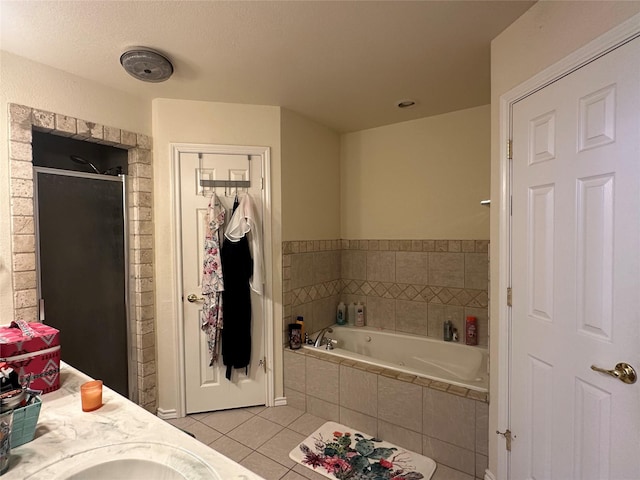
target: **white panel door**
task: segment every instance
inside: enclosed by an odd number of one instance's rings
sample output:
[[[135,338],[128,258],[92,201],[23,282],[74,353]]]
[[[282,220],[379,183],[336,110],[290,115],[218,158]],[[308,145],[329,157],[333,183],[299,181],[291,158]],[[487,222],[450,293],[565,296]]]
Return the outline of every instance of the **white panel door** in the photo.
[[[251,362],[246,375],[244,369],[233,369],[231,381],[225,378],[225,368],[221,358],[214,366],[209,366],[210,362],[205,333],[200,329],[200,314],[203,301],[189,302],[186,298],[191,294],[202,297],[202,272],[207,208],[212,190],[201,187],[200,180],[251,180],[251,185],[249,189],[238,188],[238,195],[251,194],[258,216],[263,219],[262,178],[262,158],[256,155],[249,157],[245,155],[232,155],[204,153],[201,162],[197,154],[181,152],[179,156],[182,257],[185,376],[186,414],[265,404],[266,400],[266,377],[264,363],[265,334],[263,297],[251,291],[252,325],[251,337],[252,341]],[[231,187],[215,187],[215,191],[227,210],[225,223],[229,223],[236,189]]]
[[[593,371],[591,365],[611,369],[621,361],[640,368],[640,40],[636,39],[516,103],[513,109],[512,216],[512,284],[513,292],[510,385],[510,428],[514,437],[510,459],[510,478],[515,480],[532,479],[591,479],[640,480],[640,383],[626,384],[611,376]]]

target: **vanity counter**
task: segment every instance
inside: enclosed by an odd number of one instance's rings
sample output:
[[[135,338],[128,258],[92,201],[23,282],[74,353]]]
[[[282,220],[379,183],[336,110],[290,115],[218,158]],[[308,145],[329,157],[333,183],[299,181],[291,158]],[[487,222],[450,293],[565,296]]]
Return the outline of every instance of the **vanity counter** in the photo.
[[[103,387],[103,407],[91,412],[82,412],[79,385],[92,379],[69,365],[61,363],[61,389],[42,396],[42,406],[34,440],[11,450],[10,469],[3,476],[3,480],[15,480],[52,478],[76,467],[82,460],[82,452],[99,451],[103,446],[111,450],[108,460],[116,459],[119,444],[124,452],[132,445],[149,447],[150,456],[161,450],[171,449],[182,452],[211,467],[222,480],[262,480],[255,474],[140,407],[107,387]]]

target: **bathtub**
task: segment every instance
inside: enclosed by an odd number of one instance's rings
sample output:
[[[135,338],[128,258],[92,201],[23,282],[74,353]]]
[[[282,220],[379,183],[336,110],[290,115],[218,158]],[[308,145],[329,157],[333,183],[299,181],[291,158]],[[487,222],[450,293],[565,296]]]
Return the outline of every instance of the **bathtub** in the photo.
[[[452,342],[446,342],[431,338],[388,331],[367,327],[356,327],[332,325],[333,333],[325,333],[325,337],[334,340],[334,350],[327,350],[326,346],[318,347],[311,345],[304,345],[305,349],[319,350],[325,353],[414,375],[482,392],[488,392],[487,358],[488,353],[486,348],[468,346]],[[317,331],[311,338],[316,339]]]

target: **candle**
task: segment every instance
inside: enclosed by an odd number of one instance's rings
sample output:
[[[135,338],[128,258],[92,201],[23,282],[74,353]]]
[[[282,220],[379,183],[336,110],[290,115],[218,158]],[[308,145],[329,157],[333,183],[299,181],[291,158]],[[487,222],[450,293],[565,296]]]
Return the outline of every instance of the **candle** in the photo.
[[[95,380],[93,381],[87,382],[81,385],[81,394],[82,410],[86,412],[96,410],[102,406],[102,388],[103,382],[100,380]]]

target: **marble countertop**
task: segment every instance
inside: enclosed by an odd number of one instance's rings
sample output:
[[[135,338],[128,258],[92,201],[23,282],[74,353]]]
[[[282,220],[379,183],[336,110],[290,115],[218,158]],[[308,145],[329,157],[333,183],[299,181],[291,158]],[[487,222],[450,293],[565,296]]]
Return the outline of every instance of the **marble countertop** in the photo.
[[[117,458],[118,452],[144,450],[147,458],[173,451],[180,454],[172,457],[188,457],[200,465],[200,472],[214,470],[218,475],[195,475],[191,478],[206,478],[230,480],[262,480],[255,474],[140,407],[107,387],[103,388],[103,407],[92,412],[83,412],[81,408],[80,384],[92,379],[64,362],[61,366],[61,389],[42,396],[42,406],[34,440],[11,450],[10,468],[3,476],[3,480],[50,479],[78,467],[87,451],[103,451],[111,459]]]

